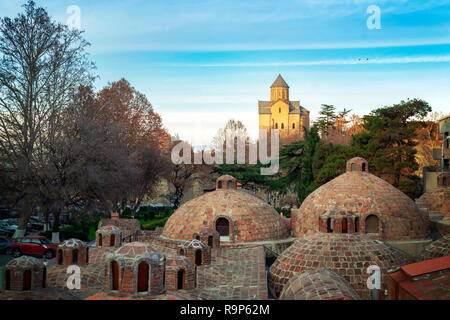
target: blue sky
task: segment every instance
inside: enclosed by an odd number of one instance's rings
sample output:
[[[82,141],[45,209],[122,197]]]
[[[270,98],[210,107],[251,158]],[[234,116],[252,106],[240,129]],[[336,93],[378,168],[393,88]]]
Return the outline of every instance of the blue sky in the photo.
[[[363,0],[249,1],[139,1],[135,0],[117,1],[46,0],[36,2],[45,7],[56,20],[65,23],[70,15],[66,9],[71,5],[79,6],[81,14],[81,27],[91,45],[89,51],[96,64],[99,77],[96,85],[99,89],[109,82],[125,77],[140,91],[146,94],[172,134],[176,133],[195,144],[208,144],[216,131],[230,118],[240,119],[245,123],[252,135],[256,136],[258,124],[257,101],[269,99],[269,86],[280,72],[290,86],[291,100],[298,100],[316,117],[322,103],[333,104],[340,109],[346,107],[361,115],[379,107],[393,104],[408,98],[422,98],[429,102],[435,111],[450,112],[450,1],[367,1]],[[1,0],[0,5],[0,16],[15,16],[20,9],[20,0]],[[380,7],[381,29],[368,29],[366,21],[371,15],[366,12],[370,4]]]

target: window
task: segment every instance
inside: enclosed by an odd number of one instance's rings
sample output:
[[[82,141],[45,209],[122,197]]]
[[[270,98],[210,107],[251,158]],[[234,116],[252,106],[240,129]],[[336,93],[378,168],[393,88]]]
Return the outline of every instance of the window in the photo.
[[[11,274],[10,270],[6,270],[5,273],[5,290],[10,290],[11,288],[10,283],[11,285]]]
[[[281,113],[281,108],[279,108],[279,113]]]
[[[99,233],[99,241],[98,245],[101,246],[102,246],[102,235],[103,234]]]
[[[362,165],[362,170],[363,172],[366,171],[366,165],[364,162]]]
[[[348,219],[344,218],[342,220],[342,233],[347,233],[347,220]]]
[[[184,288],[184,269],[180,270],[179,270],[177,274],[177,289],[180,290]]]
[[[444,139],[446,139],[446,147],[447,149],[450,148],[450,141],[449,132],[446,132],[444,136]]]
[[[219,181],[218,184],[218,188],[221,189],[222,189],[222,181]]]
[[[292,129],[295,129],[295,123],[292,124]]]
[[[227,188],[230,189],[232,188],[231,183],[231,181],[228,181],[227,184]]]
[[[111,247],[115,246],[115,236],[113,233],[110,237],[110,245]]]
[[[281,125],[281,129],[284,129],[284,124],[282,123]]]
[[[332,232],[332,223],[331,218],[328,218],[327,221],[327,232],[330,233]]]
[[[72,251],[72,264],[76,265],[77,263],[78,265],[78,249],[76,249]]]
[[[378,227],[379,222],[378,221],[378,217],[374,215],[370,215],[366,218],[365,225],[365,232],[368,233],[377,233],[379,232]]]
[[[115,261],[114,260],[111,264],[111,285],[111,289],[114,290],[118,290],[119,288],[119,267],[117,262]]]
[[[62,249],[59,249],[58,252],[58,264],[61,265],[62,265],[63,256],[63,252]]]
[[[278,124],[276,123],[275,125],[275,129],[278,129]]]
[[[26,291],[31,290],[31,272],[30,270],[26,270],[25,272],[24,270],[23,281],[23,291]]]
[[[42,288],[45,288],[46,286],[46,267],[44,267],[43,270],[43,277]]]
[[[148,290],[149,276],[149,266],[147,263],[143,262],[141,262],[138,267],[138,292],[147,292]]]
[[[208,246],[212,247],[213,245],[213,236],[208,236]]]
[[[229,236],[229,223],[228,219],[224,218],[218,218],[216,222],[216,230],[219,232],[220,236]]]
[[[198,266],[202,265],[202,251],[199,249],[198,248],[195,252],[195,264]]]
[[[359,219],[357,216],[355,219],[355,233],[359,232]]]
[[[357,169],[356,164],[352,163],[351,166],[351,171],[356,171]]]

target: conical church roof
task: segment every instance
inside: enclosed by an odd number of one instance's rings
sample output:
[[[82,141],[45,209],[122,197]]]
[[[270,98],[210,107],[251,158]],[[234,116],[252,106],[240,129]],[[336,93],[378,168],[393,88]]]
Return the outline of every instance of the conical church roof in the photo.
[[[271,86],[271,88],[276,87],[285,87],[289,88],[289,87],[285,81],[282,77],[280,73],[274,82]]]

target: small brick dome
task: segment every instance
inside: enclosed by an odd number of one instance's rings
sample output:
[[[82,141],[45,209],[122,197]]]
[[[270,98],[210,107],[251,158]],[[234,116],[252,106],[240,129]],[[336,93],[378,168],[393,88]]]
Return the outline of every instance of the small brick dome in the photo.
[[[194,289],[196,284],[196,272],[195,265],[187,257],[183,256],[177,256],[169,255],[166,260],[166,270],[165,274],[166,278],[165,284],[166,286],[166,290],[180,290],[182,289],[187,290]]]
[[[426,192],[419,198],[416,201],[417,206],[427,209],[430,215],[437,215],[446,214],[450,213],[450,187],[441,187],[430,191]]]
[[[410,198],[387,182],[363,170],[367,162],[361,158],[356,158],[348,161],[347,168],[352,169],[353,164],[355,170],[351,170],[323,185],[309,195],[303,202],[300,208],[291,210],[293,237],[301,237],[305,234],[312,234],[319,231],[319,217],[327,210],[339,208],[352,211],[357,217],[357,226],[361,227],[356,232],[370,233],[384,240],[406,240],[426,238],[429,232],[429,222],[427,213],[419,209]]]
[[[283,239],[288,237],[289,233],[285,223],[274,209],[264,201],[249,193],[241,190],[233,189],[220,189],[207,193],[183,204],[178,210],[176,210],[168,220],[163,230],[162,237],[174,240],[191,240],[194,233],[206,227],[219,231],[221,244],[225,241],[242,242],[250,242]]]
[[[346,165],[346,172],[358,171],[359,172],[369,172],[369,169],[368,162],[364,159],[360,157],[356,157],[349,160]]]
[[[216,180],[216,189],[237,189],[237,182],[235,178],[233,176],[229,175],[223,175]]]
[[[59,244],[58,249],[56,253],[56,263],[60,265],[83,265],[88,263],[89,261],[88,245],[82,241],[78,239],[69,239]]]
[[[105,226],[100,226],[96,232],[96,246],[99,247],[118,247],[122,245],[123,232],[120,228],[114,225],[103,225]]]
[[[420,261],[424,260],[437,258],[446,256],[450,255],[450,234],[449,234],[433,242],[426,246],[419,256],[418,260]]]
[[[139,255],[143,255],[149,253],[155,253],[159,251],[155,249],[155,248],[148,243],[138,242],[132,242],[126,244],[118,249],[114,252],[117,255],[121,255],[128,258],[133,258]]]
[[[298,274],[289,279],[280,296],[280,300],[362,300],[347,280],[340,275],[327,268],[318,268],[313,270],[309,270]]]
[[[30,291],[46,287],[46,266],[41,260],[28,256],[22,256],[12,260],[5,265],[2,271],[2,286],[3,290],[12,291]]]
[[[106,266],[105,289],[115,292],[117,291],[126,294],[149,294],[151,295],[160,294],[165,291],[164,284],[165,256],[158,252],[149,243],[133,242],[125,245],[114,252],[107,255],[106,260]]]
[[[78,249],[86,247],[86,244],[82,241],[78,239],[68,239],[70,240],[66,240],[60,244],[59,244],[58,248],[64,249],[68,248],[73,249]]]
[[[366,235],[357,233],[353,234],[331,233],[316,233],[297,240],[279,256],[270,268],[268,277],[269,289],[274,296],[278,297],[289,279],[297,275],[301,272],[319,268],[329,268],[333,271],[344,277],[363,299],[371,299],[370,290],[367,289],[366,282],[368,277],[367,268],[371,265],[376,265],[381,268],[382,276],[382,290],[386,288],[384,276],[388,270],[396,266],[403,265],[410,262],[409,258],[398,251],[378,240],[373,239]]]
[[[24,270],[33,269],[31,270],[37,269],[41,269],[45,267],[45,264],[39,259],[29,256],[21,256],[21,257],[13,259],[5,265],[5,268],[9,268],[17,270]]]
[[[121,231],[121,229],[113,225],[104,225],[106,226],[102,226],[97,230],[99,231],[110,232],[117,231]]]

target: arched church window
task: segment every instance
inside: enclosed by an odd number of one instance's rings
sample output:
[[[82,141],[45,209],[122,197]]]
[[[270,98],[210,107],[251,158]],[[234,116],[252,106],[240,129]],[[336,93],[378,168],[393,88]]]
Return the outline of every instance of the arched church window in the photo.
[[[281,125],[281,129],[284,129],[284,124],[282,123]]]
[[[295,123],[292,124],[292,129],[295,129]]]

